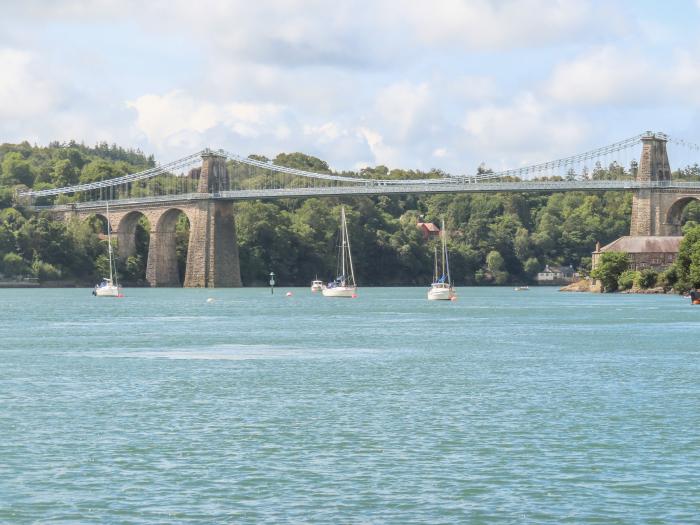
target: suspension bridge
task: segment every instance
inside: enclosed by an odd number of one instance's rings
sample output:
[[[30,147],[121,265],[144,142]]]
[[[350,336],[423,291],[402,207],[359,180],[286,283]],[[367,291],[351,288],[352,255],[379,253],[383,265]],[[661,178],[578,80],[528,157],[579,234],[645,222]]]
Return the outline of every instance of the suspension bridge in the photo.
[[[681,212],[689,200],[700,199],[700,182],[674,178],[668,160],[667,145],[671,144],[697,155],[700,146],[656,132],[646,132],[615,143],[565,158],[497,172],[482,172],[470,175],[451,175],[436,171],[422,178],[376,178],[359,174],[335,173],[329,170],[309,171],[281,165],[260,157],[244,157],[221,150],[206,149],[169,163],[121,177],[67,187],[21,192],[18,196],[36,210],[46,210],[65,219],[103,215],[109,201],[110,221],[119,243],[119,256],[124,259],[135,253],[135,230],[140,217],[145,216],[151,226],[146,278],[152,286],[175,286],[180,285],[175,250],[175,229],[178,217],[184,212],[190,223],[190,234],[184,287],[221,287],[241,285],[233,208],[232,203],[239,200],[371,195],[507,192],[630,191],[634,193],[630,235],[680,235]]]

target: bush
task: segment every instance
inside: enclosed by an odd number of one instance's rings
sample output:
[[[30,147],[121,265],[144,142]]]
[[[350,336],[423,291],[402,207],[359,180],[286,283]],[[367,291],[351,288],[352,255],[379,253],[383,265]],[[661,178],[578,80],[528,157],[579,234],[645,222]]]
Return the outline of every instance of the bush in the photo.
[[[2,261],[2,268],[4,273],[9,276],[20,276],[25,275],[28,271],[28,265],[20,255],[11,252],[5,255]]]
[[[678,281],[678,277],[676,265],[674,264],[664,271],[658,274],[657,279],[657,286],[660,286],[667,290],[674,287]]]
[[[42,261],[38,259],[35,259],[32,264],[31,270],[33,275],[41,281],[46,281],[57,280],[61,278],[61,273],[57,268],[50,264]]]
[[[524,264],[524,270],[527,275],[533,277],[538,273],[541,266],[540,262],[536,258],[532,257],[526,260]]]
[[[652,269],[645,269],[640,272],[636,272],[639,274],[635,280],[635,285],[637,288],[646,289],[654,287],[656,284],[659,273]]]
[[[597,266],[591,273],[591,277],[601,281],[604,292],[612,292],[618,289],[618,279],[623,272],[629,268],[629,257],[627,253],[621,252],[606,252],[602,254]]]
[[[631,289],[636,282],[639,278],[640,272],[635,271],[631,270],[626,270],[619,275],[618,280],[618,288],[621,290],[626,290]]]

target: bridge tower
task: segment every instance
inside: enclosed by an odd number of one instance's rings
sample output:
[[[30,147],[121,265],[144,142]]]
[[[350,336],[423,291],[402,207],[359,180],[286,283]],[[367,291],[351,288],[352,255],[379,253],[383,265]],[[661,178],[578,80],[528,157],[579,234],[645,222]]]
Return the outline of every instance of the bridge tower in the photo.
[[[633,198],[630,236],[657,236],[680,235],[680,225],[667,224],[668,207],[668,194],[657,188],[635,190]],[[666,146],[666,140],[663,136],[658,134],[648,133],[642,137],[642,151],[639,166],[635,177],[637,181],[646,182],[670,182],[671,173]]]
[[[239,257],[232,202],[212,199],[203,199],[195,202],[191,220],[186,272],[184,287],[241,287],[241,282]],[[208,194],[216,193],[228,187],[228,173],[226,163],[226,157],[207,150],[202,156],[202,166],[197,193]]]

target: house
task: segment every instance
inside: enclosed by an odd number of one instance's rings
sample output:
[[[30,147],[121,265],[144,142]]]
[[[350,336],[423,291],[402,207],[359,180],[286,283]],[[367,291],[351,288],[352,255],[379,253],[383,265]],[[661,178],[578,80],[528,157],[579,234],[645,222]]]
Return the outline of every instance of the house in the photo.
[[[679,236],[623,236],[601,248],[598,242],[595,250],[592,254],[592,268],[596,268],[602,254],[606,252],[626,252],[629,256],[631,269],[636,271],[648,268],[658,271],[662,271],[666,269],[676,260],[683,237]]]
[[[423,235],[424,241],[432,237],[439,236],[440,232],[440,228],[435,225],[436,224],[431,223],[417,222],[417,226],[421,231]]]
[[[536,279],[539,284],[568,284],[573,282],[580,276],[576,273],[571,265],[567,266],[552,266],[546,265],[542,272],[538,272]]]

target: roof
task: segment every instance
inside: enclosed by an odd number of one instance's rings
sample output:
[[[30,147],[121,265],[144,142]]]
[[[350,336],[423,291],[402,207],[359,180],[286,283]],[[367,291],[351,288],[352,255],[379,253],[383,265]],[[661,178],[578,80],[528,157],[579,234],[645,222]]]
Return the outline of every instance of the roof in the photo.
[[[678,253],[680,243],[684,237],[681,236],[624,236],[601,248],[599,252],[616,252],[639,253]]]
[[[543,270],[538,273],[556,273],[571,274],[576,273],[574,269],[571,265],[567,266],[551,266],[547,264]]]
[[[416,225],[419,227],[425,227],[428,231],[433,232],[440,232],[440,230],[435,224],[431,223],[424,223],[420,222]]]

